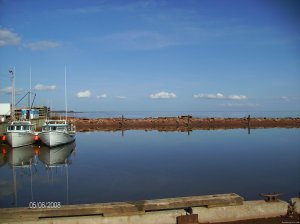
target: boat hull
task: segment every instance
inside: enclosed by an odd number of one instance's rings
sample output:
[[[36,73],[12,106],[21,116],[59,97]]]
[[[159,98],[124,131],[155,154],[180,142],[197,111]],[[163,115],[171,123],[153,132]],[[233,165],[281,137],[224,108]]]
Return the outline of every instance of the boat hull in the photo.
[[[50,132],[43,132],[39,133],[40,140],[46,145],[50,147],[52,147],[69,143],[74,141],[75,139],[75,134],[72,134],[64,132],[54,132],[48,131]]]
[[[34,137],[34,133],[28,132],[10,132],[8,133],[7,134],[7,140],[8,144],[12,146],[13,147],[19,147],[29,145],[34,143],[35,142]]]

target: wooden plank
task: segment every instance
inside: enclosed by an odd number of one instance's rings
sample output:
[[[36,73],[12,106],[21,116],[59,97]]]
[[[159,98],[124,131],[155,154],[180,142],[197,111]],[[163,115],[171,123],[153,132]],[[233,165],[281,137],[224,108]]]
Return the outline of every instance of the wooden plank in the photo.
[[[198,214],[192,214],[190,215],[186,215],[178,216],[177,219],[177,224],[198,224]]]
[[[231,194],[224,194],[201,196],[184,197],[160,199],[139,201],[127,202],[106,203],[90,204],[69,205],[65,205],[60,208],[31,209],[27,208],[4,208],[0,209],[0,220],[37,220],[42,218],[61,217],[88,216],[99,215],[108,216],[112,216],[138,214],[142,214],[146,212],[149,212],[165,210],[180,209],[191,207],[198,207],[202,206],[209,207],[233,205],[241,205],[244,199],[238,195],[233,193]]]

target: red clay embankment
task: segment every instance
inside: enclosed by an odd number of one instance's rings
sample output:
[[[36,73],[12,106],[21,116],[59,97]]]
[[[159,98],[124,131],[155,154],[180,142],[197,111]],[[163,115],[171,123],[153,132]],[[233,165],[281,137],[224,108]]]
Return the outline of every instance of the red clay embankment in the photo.
[[[101,130],[105,131],[124,130],[147,130],[170,131],[204,130],[224,129],[251,128],[249,129],[262,128],[300,128],[300,118],[237,118],[194,118],[190,116],[182,116],[178,117],[165,117],[136,119],[122,118],[99,118],[95,119],[83,118],[68,118],[76,127],[77,131],[92,131]]]

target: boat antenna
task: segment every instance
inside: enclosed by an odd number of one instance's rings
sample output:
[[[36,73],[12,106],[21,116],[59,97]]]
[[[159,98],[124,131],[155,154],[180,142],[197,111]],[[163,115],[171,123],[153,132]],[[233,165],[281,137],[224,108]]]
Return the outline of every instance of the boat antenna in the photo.
[[[14,121],[15,119],[15,89],[14,91],[15,85],[15,68],[14,66],[13,70],[9,70],[9,74],[10,73],[12,77],[11,76],[12,82],[12,103],[11,120]]]
[[[66,69],[66,64],[65,67],[65,116],[66,118],[65,118],[67,122],[67,93],[66,80],[66,72],[67,74]]]

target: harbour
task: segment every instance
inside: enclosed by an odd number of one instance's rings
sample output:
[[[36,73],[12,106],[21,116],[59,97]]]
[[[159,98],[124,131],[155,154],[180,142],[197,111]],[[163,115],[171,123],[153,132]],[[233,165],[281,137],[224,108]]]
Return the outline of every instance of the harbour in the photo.
[[[139,201],[156,199],[225,194],[231,191],[242,196],[247,211],[253,209],[253,214],[260,208],[258,204],[265,203],[259,194],[270,192],[282,192],[280,199],[284,201],[280,206],[280,213],[274,213],[275,205],[267,203],[262,205],[270,209],[270,217],[276,217],[286,211],[289,199],[298,197],[300,167],[298,163],[299,153],[298,147],[300,137],[299,128],[274,128],[272,129],[254,129],[249,135],[246,130],[240,129],[218,130],[213,131],[203,130],[195,130],[188,135],[182,132],[168,132],[132,130],[127,130],[123,136],[121,131],[78,132],[76,141],[72,147],[65,146],[58,150],[53,150],[39,144],[34,144],[31,148],[23,150],[7,149],[6,153],[1,149],[2,163],[0,169],[0,173],[3,192],[10,192],[0,196],[0,204],[2,208],[15,207],[28,207],[30,202],[59,202],[68,212],[69,207],[78,209],[79,215],[75,217],[66,215],[65,210],[54,209],[51,214],[62,214],[63,218],[56,217],[37,219],[41,222],[71,220],[82,216],[82,222],[90,222],[94,220],[101,222],[119,222],[116,220],[130,219],[147,223],[147,218],[167,215],[166,223],[176,223],[176,217],[187,213],[181,207],[176,213],[173,209],[165,211],[153,211],[142,214],[133,213],[117,214],[111,218],[98,214],[92,214],[88,217],[84,214],[79,212],[86,206],[92,206],[90,211],[99,211],[97,203],[105,203]],[[233,217],[241,217],[236,215],[240,207],[226,205],[223,209],[234,209]],[[22,161],[22,154],[24,167],[12,163],[12,158],[19,158],[18,161]],[[11,191],[13,182],[13,174],[15,170],[16,192]],[[216,208],[208,210],[202,209],[201,217]],[[54,165],[50,161],[60,161]],[[30,211],[40,213],[40,209]],[[30,167],[26,161],[32,161]]]
[[[299,0],[238,0],[215,1],[206,0],[166,1],[153,0],[107,1],[37,1],[0,0],[0,187],[0,223],[47,224],[209,224],[273,224],[300,223],[300,84]]]

